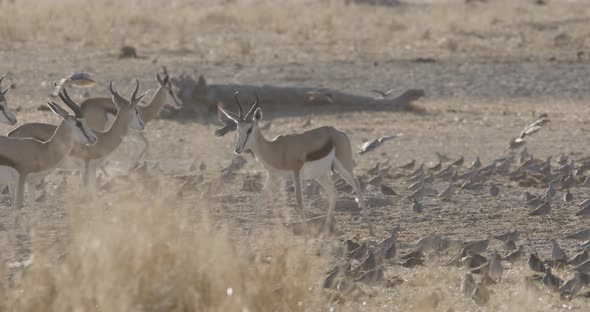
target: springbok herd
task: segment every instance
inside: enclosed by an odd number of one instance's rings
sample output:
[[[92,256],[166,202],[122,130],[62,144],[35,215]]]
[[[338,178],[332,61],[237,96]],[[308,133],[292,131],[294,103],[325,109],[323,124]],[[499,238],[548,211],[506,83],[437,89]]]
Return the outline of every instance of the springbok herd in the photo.
[[[56,168],[75,169],[79,170],[82,185],[93,199],[96,195],[96,174],[108,156],[114,152],[128,135],[143,141],[144,147],[136,163],[142,158],[148,145],[147,140],[136,131],[142,131],[147,123],[157,117],[171,92],[169,76],[156,74],[159,86],[148,105],[138,105],[148,92],[138,96],[139,82],[128,100],[115,90],[111,81],[109,88],[113,98],[89,98],[78,104],[72,100],[65,87],[76,84],[73,78],[63,80],[55,87],[62,102],[72,110],[73,116],[53,100],[47,103],[51,110],[63,119],[59,125],[40,123],[29,123],[18,126],[0,139],[2,150],[0,158],[1,183],[7,185],[15,207],[20,208],[25,204],[24,194],[26,189],[29,205],[34,205],[36,197],[35,190],[40,181]],[[219,118],[228,126],[236,127],[238,135],[234,151],[237,155],[243,152],[253,153],[268,172],[268,177],[256,209],[255,224],[272,186],[277,185],[274,180],[280,176],[293,178],[299,211],[305,223],[305,216],[302,200],[302,180],[315,179],[329,196],[328,218],[325,227],[327,236],[336,205],[337,191],[329,176],[333,170],[351,185],[358,197],[359,204],[366,214],[365,204],[359,183],[353,174],[353,158],[350,140],[345,133],[333,127],[322,127],[301,133],[280,136],[270,141],[264,138],[258,126],[263,114],[258,99],[245,115],[236,92],[235,99],[240,114],[233,113],[219,106],[219,112],[226,118]],[[10,87],[6,87],[0,96],[3,122],[12,125],[16,124],[16,119],[9,107],[5,96]],[[79,83],[91,80],[87,75],[74,74],[69,77],[77,77]],[[366,217],[371,235],[374,231],[370,222]]]

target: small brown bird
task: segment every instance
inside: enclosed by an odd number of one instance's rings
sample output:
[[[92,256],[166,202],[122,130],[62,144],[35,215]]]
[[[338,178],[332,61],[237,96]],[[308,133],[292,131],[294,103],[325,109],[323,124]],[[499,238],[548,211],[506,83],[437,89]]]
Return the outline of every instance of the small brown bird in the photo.
[[[568,264],[576,266],[590,259],[590,249],[584,249],[583,251],[577,254],[567,261]]]
[[[584,229],[572,234],[565,236],[565,238],[571,239],[582,240],[586,240],[590,239],[590,228],[586,228],[588,229]]]
[[[366,284],[373,284],[383,280],[384,278],[384,268],[385,267],[381,266],[366,272],[362,273],[359,277],[354,280],[356,282],[360,282]]]
[[[380,186],[380,190],[382,194],[387,195],[397,195],[397,193],[390,187],[384,184],[381,184]]]
[[[379,262],[374,252],[369,251],[367,256],[359,265],[356,270],[365,271],[370,271],[376,268],[379,263]]]
[[[433,171],[438,171],[442,168],[442,164],[439,160],[439,162],[433,166],[428,168],[428,170]]]
[[[497,282],[501,281],[504,269],[501,263],[501,258],[499,254],[498,253],[494,251],[491,256],[490,264],[489,269],[488,275],[497,283]]]
[[[481,166],[482,165],[480,160],[479,156],[477,156],[475,161],[473,161],[469,168],[472,169],[479,169]]]
[[[490,296],[490,293],[484,283],[478,283],[471,297],[474,302],[478,305],[481,306],[485,305],[489,300]]]
[[[399,168],[404,169],[411,169],[413,168],[415,164],[415,160],[412,160],[412,161],[403,165],[399,166]]]
[[[500,190],[494,182],[491,182],[490,185],[489,190],[489,194],[494,197],[498,196]]]
[[[557,291],[559,287],[563,284],[562,280],[556,276],[552,274],[552,271],[550,267],[547,267],[542,279],[543,284],[549,288],[554,291]]]
[[[512,240],[508,239],[504,244],[504,248],[508,251],[513,251],[517,249],[516,243]]]
[[[574,266],[574,270],[585,273],[589,273],[590,271],[590,260],[587,260],[583,262],[575,267]]]
[[[494,236],[494,238],[500,241],[505,242],[509,240],[516,241],[519,239],[520,235],[520,234],[517,229],[509,232]]]
[[[524,249],[523,245],[520,245],[517,250],[514,251],[510,253],[503,258],[503,260],[511,262],[514,262],[518,260],[522,255],[524,251]]]
[[[536,196],[531,194],[530,192],[526,191],[523,194],[523,196],[526,202],[528,202],[535,198],[536,198]]]
[[[528,261],[528,265],[531,270],[537,272],[541,273],[545,273],[546,269],[543,263],[534,252],[529,255]]]
[[[575,213],[575,215],[583,218],[587,218],[590,217],[590,204],[583,207],[583,208]]]
[[[373,150],[377,148],[387,141],[391,140],[397,137],[402,135],[401,132],[400,134],[396,134],[391,136],[383,136],[377,139],[376,139],[363,143],[361,147],[360,148],[359,154],[364,154]]]
[[[390,89],[386,91],[383,91],[378,89],[374,89],[370,91],[376,93],[379,95],[378,99],[384,99],[391,95],[394,90],[395,92],[395,89]]]
[[[422,204],[415,199],[413,199],[413,202],[411,207],[413,212],[418,213],[422,213],[423,211],[423,204]]]
[[[545,202],[541,204],[536,208],[532,211],[528,213],[528,215],[533,216],[542,216],[547,215],[551,213],[551,207],[550,202],[549,200],[545,200]]]
[[[400,259],[405,260],[412,258],[423,258],[424,256],[424,248],[421,246],[420,245],[417,249],[405,255],[401,256],[400,255]]]
[[[352,251],[348,254],[348,258],[353,259],[358,259],[364,258],[368,251],[368,248],[366,242],[363,242],[358,248]]]
[[[563,196],[563,201],[566,202],[570,202],[574,199],[573,196],[569,190],[570,189],[566,189],[566,191]]]
[[[477,285],[472,274],[468,273],[466,273],[463,278],[461,286],[461,291],[465,297],[471,297]]]
[[[451,197],[455,192],[455,190],[453,184],[449,180],[447,187],[436,196],[442,199],[447,199]]]
[[[92,77],[92,74],[85,72],[75,72],[55,83],[55,87],[50,96],[55,97],[59,94],[64,87],[69,86],[84,88],[96,86],[96,83]]]
[[[558,290],[562,296],[572,296],[576,294],[580,291],[582,287],[581,272],[575,272],[573,277],[570,279],[566,281],[560,286]]]
[[[412,257],[414,258],[410,258],[406,259],[401,263],[403,267],[408,268],[410,268],[418,265],[422,265],[424,261],[424,258],[420,257]]]
[[[435,152],[436,155],[439,161],[439,163],[442,163],[451,161],[451,159],[447,156],[438,152]]]
[[[456,166],[462,166],[464,162],[464,157],[462,156],[460,156],[460,158],[451,163],[451,165]]]
[[[480,253],[484,252],[487,248],[489,244],[489,240],[487,239],[483,239],[485,240],[477,240],[468,242],[462,246],[465,251],[472,250],[478,253]]]
[[[552,239],[550,240],[551,250],[551,260],[567,260],[568,258],[566,254],[564,249],[560,247],[560,246],[556,239]]]

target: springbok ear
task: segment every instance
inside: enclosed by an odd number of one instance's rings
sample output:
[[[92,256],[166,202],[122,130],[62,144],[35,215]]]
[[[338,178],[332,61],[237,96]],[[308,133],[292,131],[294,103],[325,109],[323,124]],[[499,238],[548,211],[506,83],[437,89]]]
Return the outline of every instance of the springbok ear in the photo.
[[[202,97],[206,97],[208,94],[208,88],[207,83],[204,77],[205,76],[200,75],[197,83],[195,89],[197,97],[198,96]]]
[[[262,112],[260,107],[258,107],[255,111],[253,115],[253,119],[257,121],[261,120],[262,116]]]
[[[8,91],[12,85],[9,85],[7,88],[2,91],[1,92],[3,96],[7,94]]]
[[[163,77],[160,77],[159,73],[156,73],[156,77],[159,84],[160,85],[162,86],[166,86],[167,85],[169,81],[169,77],[168,74],[163,74]]]
[[[145,93],[136,98],[135,101],[131,102],[130,104],[133,106],[135,106],[140,103],[143,99],[151,90],[149,88]]]
[[[226,124],[228,123],[228,119],[237,124],[240,117],[235,114],[226,110],[220,106],[218,106],[218,118],[222,123]]]
[[[69,116],[69,113],[64,109],[57,104],[57,103],[51,101],[47,103],[51,110],[58,115],[65,119]]]

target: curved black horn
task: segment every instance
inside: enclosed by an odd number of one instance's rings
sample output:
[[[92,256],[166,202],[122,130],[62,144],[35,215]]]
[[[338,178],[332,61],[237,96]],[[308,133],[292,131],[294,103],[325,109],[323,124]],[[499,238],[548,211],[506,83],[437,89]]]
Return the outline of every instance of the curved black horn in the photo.
[[[239,92],[237,92],[239,91],[235,92],[235,96],[234,96],[238,107],[239,113],[239,118],[242,119],[244,115],[243,114],[243,110],[241,105],[238,99],[238,96]]]
[[[2,83],[2,82],[5,77],[5,75],[2,75],[0,78],[0,87]]]
[[[83,114],[80,108],[69,96],[65,87],[64,87],[60,93],[59,94],[60,99],[74,112],[75,116],[79,118],[83,118]]]
[[[113,82],[112,79],[109,85],[109,89],[111,93],[117,100],[118,101],[124,103],[128,103],[128,101],[123,98],[119,93],[119,92],[113,89]]]
[[[139,88],[139,82],[137,78],[136,81],[136,86],[133,92],[131,97],[131,101],[134,102],[136,100],[136,96]]]
[[[246,120],[252,117],[252,116],[256,110],[259,106],[259,98],[257,93],[256,95],[256,99],[253,105],[249,111],[248,112],[245,118]]]

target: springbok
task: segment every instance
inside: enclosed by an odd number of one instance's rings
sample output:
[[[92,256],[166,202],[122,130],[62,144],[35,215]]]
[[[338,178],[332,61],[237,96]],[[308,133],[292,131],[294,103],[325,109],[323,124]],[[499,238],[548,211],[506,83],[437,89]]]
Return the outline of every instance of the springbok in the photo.
[[[1,90],[1,84],[5,76],[1,76],[0,79],[0,122],[10,125],[14,125],[18,122],[14,114],[10,109],[8,106],[7,100],[6,100],[5,96],[10,88],[11,87],[10,85],[3,90]]]
[[[76,143],[90,145],[96,144],[97,136],[87,126],[82,112],[76,104],[63,101],[74,113],[73,117],[55,102],[48,102],[49,108],[63,119],[59,125],[53,128],[47,139],[42,141],[32,138],[19,138],[0,136],[0,179],[8,184],[12,194],[16,194],[15,206],[19,208],[23,206],[25,187],[25,183],[29,194],[29,202],[34,205],[35,199],[35,185],[34,181],[38,181],[51,172],[71,151]],[[12,188],[16,185],[16,189]]]
[[[95,131],[98,141],[97,143],[91,146],[78,144],[72,149],[68,158],[60,167],[64,166],[68,167],[67,161],[74,160],[74,166],[78,168],[82,167],[81,174],[81,180],[84,187],[89,188],[93,197],[96,193],[96,170],[98,165],[119,146],[130,128],[142,131],[144,127],[137,105],[145,96],[149,91],[136,98],[140,83],[136,80],[136,86],[129,101],[123,98],[118,92],[113,89],[113,82],[110,83],[110,91],[112,94],[112,100],[118,108],[115,119],[111,127],[106,131]],[[12,137],[31,137],[40,140],[45,140],[51,132],[55,130],[55,125],[39,123],[24,124],[7,134]],[[78,106],[69,96],[65,88],[60,95],[60,96],[65,103],[72,106]]]
[[[373,235],[373,229],[359,184],[353,173],[353,163],[351,143],[347,135],[343,132],[333,127],[328,126],[316,128],[302,133],[279,136],[270,141],[266,139],[259,129],[258,124],[262,117],[262,113],[257,96],[254,104],[245,116],[236,92],[235,99],[240,114],[233,113],[219,106],[217,107],[221,113],[237,126],[237,137],[234,153],[251,152],[267,171],[268,175],[262,192],[257,201],[253,228],[257,224],[261,208],[266,205],[267,197],[270,188],[275,185],[275,178],[280,176],[293,179],[298,207],[306,229],[306,219],[303,207],[301,186],[303,180],[315,179],[328,195],[329,205],[324,235],[328,237],[337,199],[337,191],[330,177],[332,171],[337,172],[353,187],[365,218],[368,224],[370,234]],[[223,131],[216,134],[223,135]]]
[[[117,107],[110,98],[102,97],[85,99],[80,105],[82,110],[86,116],[89,127],[95,130],[106,131],[112,124],[117,111]],[[137,105],[142,121],[146,124],[156,118],[165,104],[172,100],[178,105],[178,102],[172,90],[168,74],[165,73],[161,78],[159,74],[155,75],[159,85],[154,94],[150,102],[146,105]],[[133,131],[127,138],[134,140],[142,145],[140,148],[141,151],[134,162],[137,165],[147,152],[149,147],[149,142],[141,132]]]

